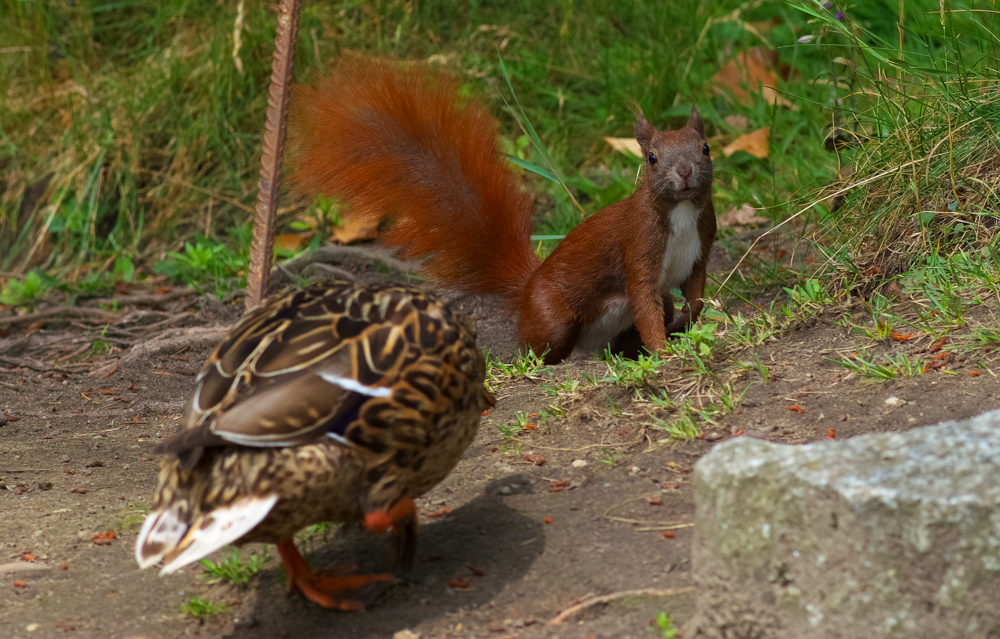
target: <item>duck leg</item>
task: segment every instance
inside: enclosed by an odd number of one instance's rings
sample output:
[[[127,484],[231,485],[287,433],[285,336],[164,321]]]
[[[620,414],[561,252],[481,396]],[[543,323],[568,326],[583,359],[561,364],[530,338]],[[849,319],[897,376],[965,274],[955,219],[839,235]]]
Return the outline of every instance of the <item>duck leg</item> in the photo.
[[[344,596],[345,591],[357,590],[376,582],[393,581],[394,577],[389,574],[355,575],[332,577],[317,576],[309,567],[292,540],[287,540],[276,543],[281,557],[288,580],[289,591],[300,590],[306,598],[325,607],[348,611],[359,611],[364,609],[365,601]]]
[[[394,506],[387,510],[380,510],[366,513],[364,519],[367,530],[373,533],[383,533],[398,522],[403,524],[403,520],[409,517],[414,517],[416,512],[416,506],[414,502],[411,498],[405,497]]]
[[[366,528],[373,533],[382,533],[392,527],[391,558],[394,565],[408,572],[412,567],[415,554],[417,534],[417,527],[416,506],[412,499],[404,498],[389,510],[379,510],[366,513],[365,518]]]

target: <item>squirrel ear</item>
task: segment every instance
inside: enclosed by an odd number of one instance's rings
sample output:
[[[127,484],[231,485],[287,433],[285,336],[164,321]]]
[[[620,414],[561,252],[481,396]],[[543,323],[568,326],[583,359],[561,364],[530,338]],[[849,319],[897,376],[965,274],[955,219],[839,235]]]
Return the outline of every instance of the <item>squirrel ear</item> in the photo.
[[[644,151],[648,149],[653,136],[656,130],[649,124],[640,108],[637,106],[635,111],[636,115],[636,121],[634,127],[635,136],[641,147]]]
[[[687,123],[686,127],[694,129],[703,139],[705,136],[705,131],[702,119],[696,107],[692,106],[691,114]]]

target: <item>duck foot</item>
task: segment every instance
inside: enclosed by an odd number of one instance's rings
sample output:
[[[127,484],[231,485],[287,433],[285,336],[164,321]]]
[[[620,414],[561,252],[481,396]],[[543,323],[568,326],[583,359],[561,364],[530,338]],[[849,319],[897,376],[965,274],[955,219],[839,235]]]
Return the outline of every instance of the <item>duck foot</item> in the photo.
[[[407,497],[402,499],[394,506],[388,510],[371,512],[366,513],[364,519],[367,530],[373,533],[382,533],[398,522],[405,523],[406,519],[415,515],[416,511],[416,506],[413,500]]]
[[[323,572],[313,573],[291,539],[276,543],[281,557],[288,580],[289,591],[299,590],[306,598],[324,607],[346,611],[360,611],[372,603],[381,591],[380,582],[395,581],[394,575],[389,574],[357,575],[349,574],[354,568],[332,571],[339,576],[324,576]]]

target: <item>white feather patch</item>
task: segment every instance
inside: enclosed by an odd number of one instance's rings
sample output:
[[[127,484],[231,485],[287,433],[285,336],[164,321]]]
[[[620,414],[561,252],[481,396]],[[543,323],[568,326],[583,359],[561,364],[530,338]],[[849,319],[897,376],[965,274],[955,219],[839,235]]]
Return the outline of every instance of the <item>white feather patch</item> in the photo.
[[[184,551],[165,565],[159,574],[163,575],[173,573],[184,566],[198,560],[227,545],[236,541],[264,520],[278,499],[278,495],[270,495],[266,497],[245,497],[224,508],[220,508],[202,516],[201,520],[189,529],[183,541],[188,544]]]
[[[383,397],[391,395],[392,391],[387,387],[374,387],[363,385],[356,380],[351,378],[338,375],[325,371],[317,371],[316,374],[324,380],[330,383],[350,391],[373,397]]]
[[[165,554],[174,549],[183,537],[187,529],[187,522],[179,517],[179,506],[175,504],[169,508],[149,514],[146,518],[138,534],[135,547],[135,558],[141,568],[146,568],[160,561]]]

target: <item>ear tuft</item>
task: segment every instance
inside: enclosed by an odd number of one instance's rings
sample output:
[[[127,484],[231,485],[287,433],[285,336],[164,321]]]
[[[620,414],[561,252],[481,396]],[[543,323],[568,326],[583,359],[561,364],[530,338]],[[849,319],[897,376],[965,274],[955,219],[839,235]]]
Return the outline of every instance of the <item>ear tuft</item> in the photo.
[[[703,139],[705,136],[704,123],[696,107],[692,106],[691,114],[685,127],[695,130]]]
[[[641,109],[637,103],[633,103],[636,119],[634,129],[635,136],[644,152],[648,151],[655,130],[646,119]]]

